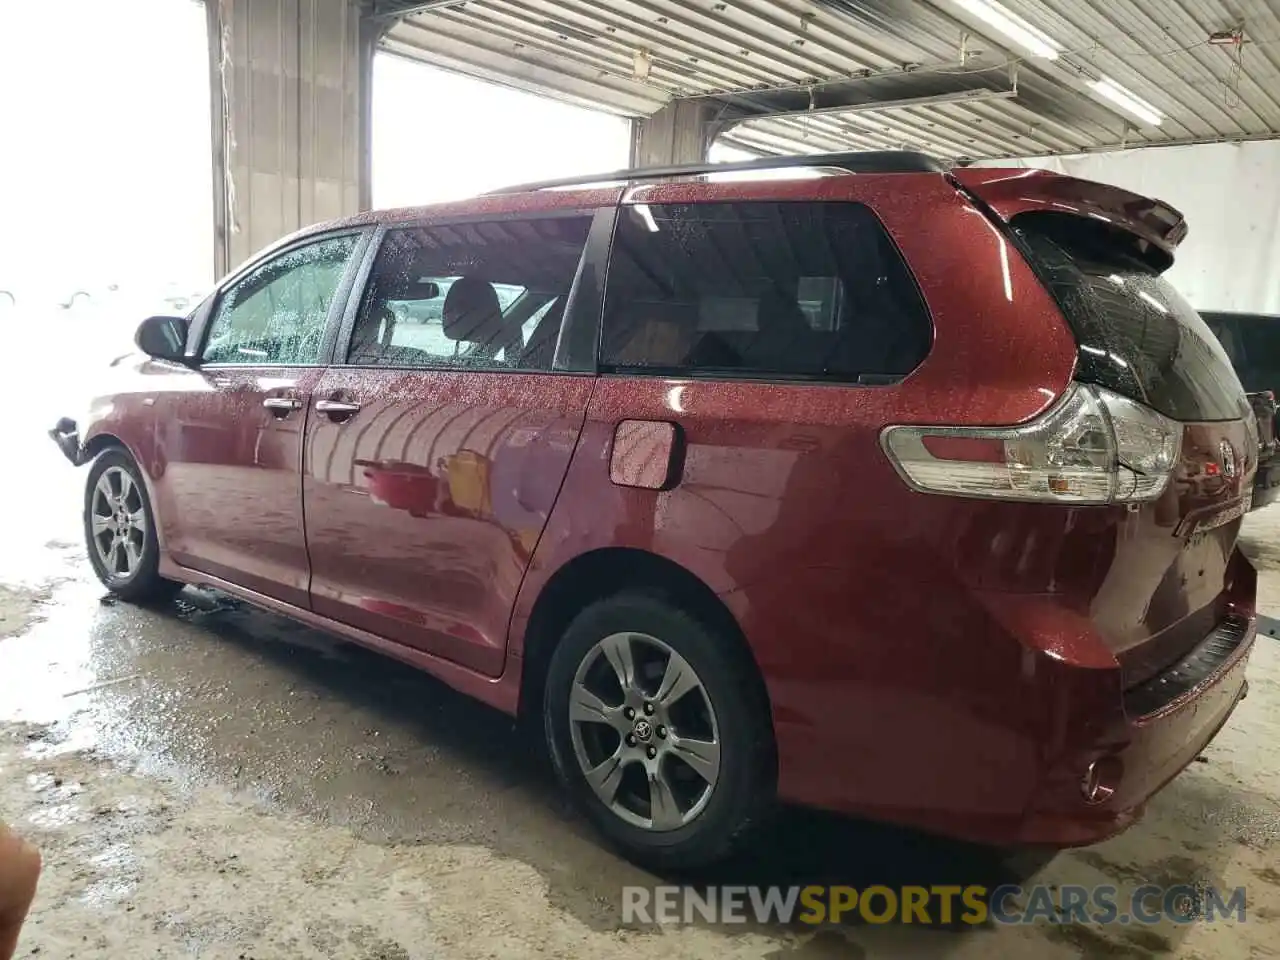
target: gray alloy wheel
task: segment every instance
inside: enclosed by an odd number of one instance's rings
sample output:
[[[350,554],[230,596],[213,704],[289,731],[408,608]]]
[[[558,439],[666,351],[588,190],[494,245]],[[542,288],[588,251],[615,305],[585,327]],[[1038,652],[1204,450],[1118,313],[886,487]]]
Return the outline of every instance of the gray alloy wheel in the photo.
[[[553,768],[582,810],[606,838],[632,861],[657,871],[694,869],[724,860],[748,841],[776,807],[777,760],[768,695],[750,652],[734,634],[735,625],[704,607],[705,619],[652,586],[625,589],[587,604],[568,622],[551,650],[542,692],[543,727]]]
[[[86,548],[90,562],[99,580],[113,593],[126,601],[142,602],[169,599],[181,589],[182,585],[159,576],[160,549],[156,520],[140,469],[125,449],[113,446],[101,452],[93,461],[85,485],[83,520]]]
[[[91,494],[89,514],[90,538],[103,568],[113,577],[125,580],[133,578],[142,567],[148,546],[148,517],[141,490],[123,466],[109,466],[100,474]]]
[[[619,632],[604,637],[586,652],[573,677],[568,707],[573,752],[586,783],[612,813],[634,827],[655,832],[674,831],[689,824],[701,814],[715,791],[720,772],[720,729],[711,699],[696,672],[671,646],[656,637],[636,632]]]

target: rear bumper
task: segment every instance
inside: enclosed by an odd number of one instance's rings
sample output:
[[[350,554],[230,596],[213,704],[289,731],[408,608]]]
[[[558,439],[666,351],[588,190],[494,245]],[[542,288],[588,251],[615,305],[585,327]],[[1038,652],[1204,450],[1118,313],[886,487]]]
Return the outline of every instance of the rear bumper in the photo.
[[[894,823],[977,843],[1066,847],[1093,844],[1123,830],[1140,817],[1147,802],[1200,755],[1247,692],[1245,673],[1257,630],[1251,572],[1241,556],[1232,594],[1220,621],[1180,660],[1126,691],[1121,667],[1099,642],[1071,644],[1070,638],[1089,634],[1088,620],[1072,620],[1052,598],[1033,599],[1017,620],[1017,633],[960,629],[951,642],[932,645],[933,660],[913,660],[906,676],[892,662],[875,682],[855,685],[835,660],[822,662],[828,682],[805,682],[803,702],[776,678],[772,684],[779,763],[779,793],[785,801]],[[1058,642],[1048,649],[1026,641],[1035,631]],[[1100,780],[1100,791],[1086,797],[1091,768]],[[801,706],[825,722],[806,722]]]
[[[1186,768],[1206,748],[1247,693],[1246,667],[1256,635],[1256,619],[1252,616],[1227,618],[1182,660],[1153,679],[1126,693],[1126,717],[1103,736],[1062,754],[1048,769],[1025,817],[1010,840],[1017,843],[1069,846],[1095,843],[1122,830],[1139,817],[1147,801]],[[1094,764],[1105,780],[1101,797],[1090,803],[1085,797],[1087,773]]]

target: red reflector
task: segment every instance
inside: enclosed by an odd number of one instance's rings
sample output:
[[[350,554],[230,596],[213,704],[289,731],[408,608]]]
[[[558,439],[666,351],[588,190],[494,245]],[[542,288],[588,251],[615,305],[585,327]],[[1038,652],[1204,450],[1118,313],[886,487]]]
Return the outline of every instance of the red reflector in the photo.
[[[1000,439],[928,435],[921,438],[925,449],[937,459],[976,462],[1004,463],[1006,459],[1004,442]]]
[[[1209,461],[1204,464],[1204,471],[1207,476],[1217,476],[1220,472],[1220,466],[1215,462]]]

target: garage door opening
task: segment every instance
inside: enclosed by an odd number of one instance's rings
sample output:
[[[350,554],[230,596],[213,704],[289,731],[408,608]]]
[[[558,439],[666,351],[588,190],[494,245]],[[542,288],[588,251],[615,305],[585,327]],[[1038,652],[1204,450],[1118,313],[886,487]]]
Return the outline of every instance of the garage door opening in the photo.
[[[631,133],[628,119],[582,108],[380,53],[375,59],[373,91],[373,201],[375,208],[424,204],[466,197],[503,185],[619,169],[628,165]]]

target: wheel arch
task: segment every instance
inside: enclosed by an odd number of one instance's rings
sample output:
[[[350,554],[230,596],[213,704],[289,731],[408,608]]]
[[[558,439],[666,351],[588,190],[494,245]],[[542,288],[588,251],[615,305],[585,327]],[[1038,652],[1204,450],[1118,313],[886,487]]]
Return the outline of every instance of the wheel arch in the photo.
[[[93,435],[83,445],[84,463],[89,464],[110,447],[118,447],[126,452],[141,467],[137,454],[119,437],[109,432],[104,431]]]
[[[770,703],[762,672],[742,628],[728,607],[701,578],[674,560],[634,547],[602,547],[579,554],[566,562],[552,574],[536,598],[526,629],[518,708],[520,717],[535,716],[539,712],[552,651],[575,615],[591,603],[624,591],[645,593],[671,602],[729,641],[750,666],[763,703]]]

